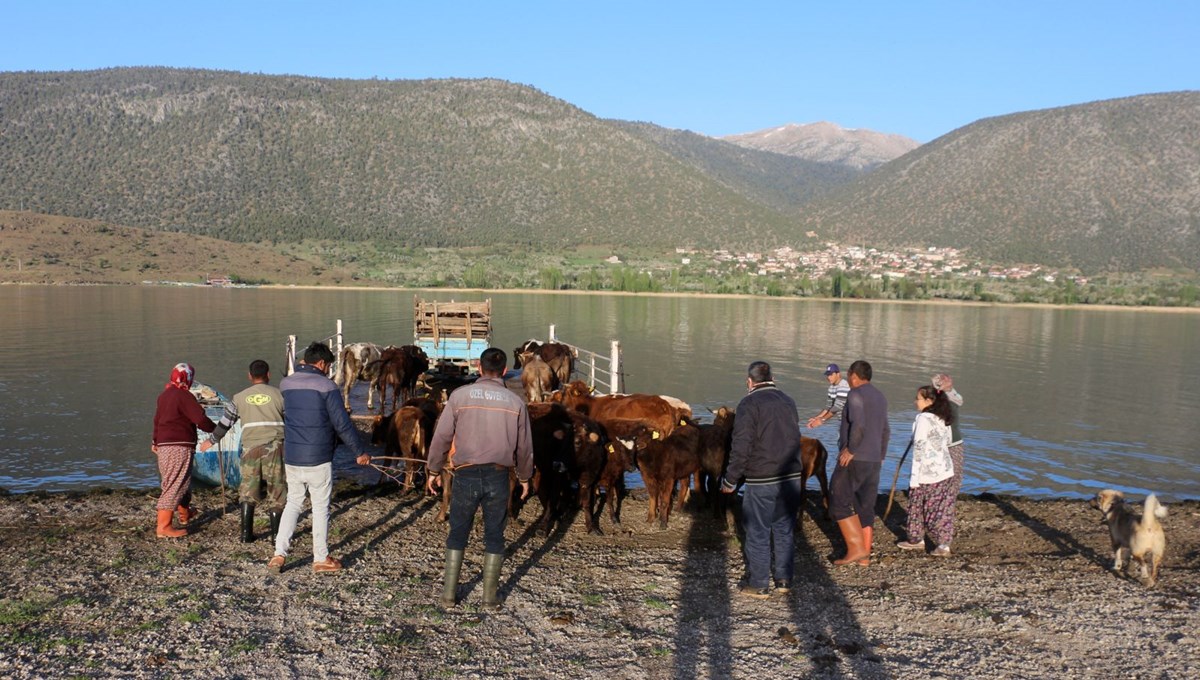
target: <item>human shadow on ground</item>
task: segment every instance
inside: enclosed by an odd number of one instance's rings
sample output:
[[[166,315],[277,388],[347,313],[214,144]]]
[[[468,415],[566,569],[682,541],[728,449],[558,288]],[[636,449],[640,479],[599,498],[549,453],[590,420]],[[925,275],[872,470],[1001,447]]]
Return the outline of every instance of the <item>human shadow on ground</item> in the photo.
[[[1033,517],[1017,507],[1007,498],[989,493],[979,494],[979,500],[994,505],[1005,514],[1056,548],[1059,555],[1066,557],[1077,553],[1090,561],[1108,567],[1111,563],[1111,555],[1102,555],[1092,548],[1082,543],[1069,533],[1054,527],[1039,519]]]
[[[856,566],[833,567],[827,554],[821,554],[810,538],[812,531],[822,531],[833,546],[833,551],[840,554],[843,550],[840,534],[832,520],[807,522],[794,534],[796,557],[792,590],[786,595],[794,626],[794,643],[802,654],[811,660],[819,677],[885,678],[889,676],[871,642],[859,623],[841,584],[835,581],[831,572],[836,569],[859,570],[872,568]],[[788,641],[780,630],[781,643]]]
[[[557,520],[552,522],[552,527],[540,545],[533,549],[527,557],[510,572],[508,578],[500,585],[499,592],[505,597],[515,589],[522,578],[562,541],[580,511],[578,507],[570,505]],[[539,525],[538,521],[528,521],[520,537],[508,547],[506,554],[515,555],[524,549],[534,537],[538,535]],[[463,598],[467,596],[481,580],[482,575],[480,574],[464,584]]]
[[[690,680],[701,675],[700,668],[705,667],[709,678],[727,678],[733,675],[733,655],[730,626],[731,606],[727,577],[730,562],[728,534],[709,508],[696,508],[686,540],[684,561],[681,566],[679,602],[673,646],[675,663],[671,677]],[[720,498],[723,511],[733,504],[726,499]]]
[[[362,557],[372,544],[379,544],[404,529],[412,525],[438,505],[439,498],[421,493],[409,493],[402,496],[396,504],[384,515],[368,526],[364,526],[340,538],[337,543],[330,547],[330,552],[356,542],[363,536],[370,536],[369,540],[361,542],[359,546],[344,555],[343,561],[352,562]],[[412,511],[398,521],[394,520],[408,510]],[[370,534],[386,526],[385,530],[375,536]]]

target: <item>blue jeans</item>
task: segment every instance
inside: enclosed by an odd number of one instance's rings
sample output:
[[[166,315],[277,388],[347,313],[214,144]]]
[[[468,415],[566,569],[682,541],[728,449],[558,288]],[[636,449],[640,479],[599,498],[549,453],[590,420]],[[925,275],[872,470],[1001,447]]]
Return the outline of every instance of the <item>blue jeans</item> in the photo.
[[[773,575],[776,580],[791,580],[793,576],[794,560],[794,527],[800,506],[800,479],[794,479],[772,484],[752,485],[748,484],[744,487],[743,504],[743,519],[745,535],[744,554],[749,575],[748,585],[753,588],[765,588],[769,586],[769,575],[774,555],[774,566]]]
[[[492,465],[479,465],[458,469],[454,474],[449,513],[450,530],[447,541],[447,548],[453,550],[465,550],[477,509],[482,505],[483,513],[485,553],[503,554],[505,546],[504,531],[507,520],[507,509],[510,492],[509,473],[508,468],[499,468]]]

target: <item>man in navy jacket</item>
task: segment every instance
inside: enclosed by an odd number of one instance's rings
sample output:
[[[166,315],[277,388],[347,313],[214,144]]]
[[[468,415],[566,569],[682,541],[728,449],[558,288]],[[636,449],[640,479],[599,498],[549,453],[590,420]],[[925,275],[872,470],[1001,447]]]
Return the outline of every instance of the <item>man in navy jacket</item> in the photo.
[[[268,569],[276,574],[282,570],[299,515],[302,511],[306,492],[310,496],[312,508],[313,571],[318,573],[339,571],[342,567],[341,561],[329,556],[327,544],[330,496],[332,489],[332,463],[339,437],[354,452],[360,465],[371,463],[345,408],[339,388],[326,374],[334,359],[331,349],[323,343],[313,343],[304,352],[304,363],[297,367],[296,372],[280,381],[285,406],[284,459],[288,490],[287,500],[276,539],[275,554],[268,563]]]
[[[790,397],[775,386],[769,363],[757,361],[749,365],[747,383],[748,393],[737,406],[728,465],[722,484],[723,493],[733,493],[739,480],[746,481],[743,499],[744,553],[748,575],[738,592],[753,598],[766,598],[771,594],[769,576],[773,571],[776,593],[785,593],[790,590],[794,563],[794,541],[793,530],[800,507],[800,485],[804,475],[800,452],[801,439],[796,405]]]

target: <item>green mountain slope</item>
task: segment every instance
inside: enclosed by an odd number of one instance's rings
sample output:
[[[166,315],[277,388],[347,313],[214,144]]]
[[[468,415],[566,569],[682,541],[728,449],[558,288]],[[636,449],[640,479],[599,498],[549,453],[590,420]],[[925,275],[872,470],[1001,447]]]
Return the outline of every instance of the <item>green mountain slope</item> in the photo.
[[[1137,269],[1161,266],[1200,268],[1200,92],[1180,92],[1127,98],[984,119],[932,141],[806,207],[802,223],[822,236],[863,243],[956,246],[989,258],[1076,266],[1090,270]]]
[[[673,158],[655,144],[532,88],[494,80],[352,81],[191,70],[136,68],[87,72],[0,73],[0,206],[109,221],[134,226],[192,232],[233,240],[287,240],[308,237],[360,240],[388,238],[419,245],[538,244],[716,245],[784,242],[796,231],[794,218],[784,216]]]

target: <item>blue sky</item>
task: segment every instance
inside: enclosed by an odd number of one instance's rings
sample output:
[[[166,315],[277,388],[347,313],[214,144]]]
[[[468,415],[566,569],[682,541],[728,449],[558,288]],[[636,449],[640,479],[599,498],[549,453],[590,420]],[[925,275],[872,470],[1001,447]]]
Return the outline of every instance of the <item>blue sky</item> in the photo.
[[[579,2],[278,2],[131,2],[3,0],[0,11],[5,29],[0,45],[0,71],[50,71],[152,65],[348,78],[494,77],[530,85],[601,117],[644,121],[716,136],[820,120],[930,140],[982,117],[1153,92],[1200,89],[1200,2],[1011,1],[809,3],[805,2]]]

